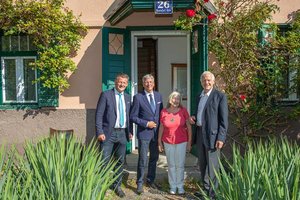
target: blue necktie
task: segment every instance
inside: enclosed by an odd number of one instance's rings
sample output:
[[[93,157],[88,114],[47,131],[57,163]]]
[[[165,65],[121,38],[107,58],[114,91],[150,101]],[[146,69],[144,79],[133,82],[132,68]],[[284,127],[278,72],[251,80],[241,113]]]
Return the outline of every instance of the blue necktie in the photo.
[[[117,94],[119,95],[119,125],[121,129],[124,125],[124,111],[123,104],[122,95],[121,93]]]
[[[151,108],[154,113],[155,113],[156,108],[155,105],[152,94],[149,94],[150,102]]]

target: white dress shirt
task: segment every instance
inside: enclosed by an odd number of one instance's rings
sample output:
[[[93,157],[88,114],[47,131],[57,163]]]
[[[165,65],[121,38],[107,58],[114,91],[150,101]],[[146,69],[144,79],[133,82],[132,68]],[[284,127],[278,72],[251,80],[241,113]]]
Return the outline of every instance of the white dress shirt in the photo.
[[[200,96],[200,100],[198,105],[197,116],[197,126],[202,126],[203,122],[203,110],[206,104],[208,98],[212,90],[213,89],[209,90],[205,95],[204,90],[202,92]]]
[[[124,92],[121,93],[121,95],[124,111],[124,123],[123,127],[120,127],[120,122],[119,122],[120,120],[119,105],[120,98],[119,93],[115,88],[114,92],[115,90],[116,105],[117,117],[116,122],[114,128],[126,128],[126,107],[125,103]]]

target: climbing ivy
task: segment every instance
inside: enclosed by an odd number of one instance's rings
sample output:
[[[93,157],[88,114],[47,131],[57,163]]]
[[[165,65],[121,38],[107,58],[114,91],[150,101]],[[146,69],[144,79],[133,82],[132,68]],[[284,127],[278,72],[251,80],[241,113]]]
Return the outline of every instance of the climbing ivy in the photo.
[[[80,47],[80,40],[86,35],[87,31],[86,27],[81,23],[79,17],[74,16],[73,12],[64,6],[65,0],[1,0],[0,9],[0,28],[5,36],[25,34],[32,37],[34,45],[36,46],[38,58],[37,62],[31,66],[41,71],[41,74],[36,81],[40,81],[44,87],[53,88],[59,88],[60,92],[69,87],[67,72],[75,72],[76,66],[71,58],[75,56],[77,51]]]

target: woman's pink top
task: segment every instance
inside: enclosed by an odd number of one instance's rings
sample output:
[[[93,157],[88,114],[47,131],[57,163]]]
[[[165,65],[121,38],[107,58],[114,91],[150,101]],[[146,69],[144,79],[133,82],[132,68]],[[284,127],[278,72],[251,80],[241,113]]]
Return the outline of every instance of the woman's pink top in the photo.
[[[186,123],[189,117],[189,115],[186,109],[182,107],[177,113],[169,113],[166,108],[163,109],[160,114],[160,121],[162,125],[163,123],[164,129],[162,135],[162,141],[166,143],[173,144],[177,144],[185,142],[189,141],[188,140],[188,133]]]

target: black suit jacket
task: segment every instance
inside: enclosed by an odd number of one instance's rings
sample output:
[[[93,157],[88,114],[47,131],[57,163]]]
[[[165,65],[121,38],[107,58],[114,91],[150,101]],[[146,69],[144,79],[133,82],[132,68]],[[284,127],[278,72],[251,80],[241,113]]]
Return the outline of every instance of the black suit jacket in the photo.
[[[225,142],[228,128],[228,108],[227,99],[225,94],[215,89],[213,89],[210,94],[208,98],[205,106],[203,110],[202,119],[203,124],[202,125],[202,136],[203,142],[207,147],[211,149],[215,149],[215,145],[217,140],[224,142]],[[194,114],[197,118],[197,114],[199,102],[201,98],[199,94],[196,101],[197,105],[196,110]],[[200,139],[199,135],[195,134],[194,142],[196,143],[196,140]]]
[[[117,110],[115,94],[114,89],[110,90],[109,90],[102,92],[99,98],[96,111],[96,135],[97,137],[104,132],[106,139],[105,141],[109,140],[111,134],[114,128],[116,122],[117,116]],[[131,100],[130,95],[124,93],[125,104],[126,110],[126,128],[125,130],[127,139],[129,142],[129,134],[132,133],[132,126],[130,122],[129,115],[131,104]]]

